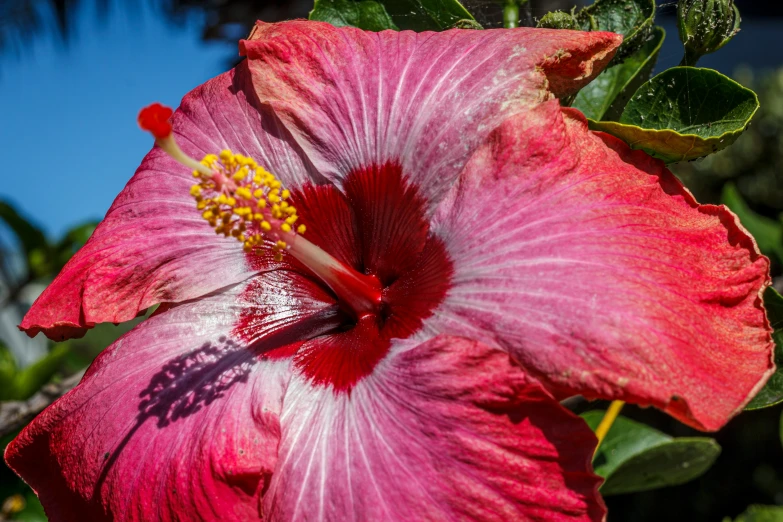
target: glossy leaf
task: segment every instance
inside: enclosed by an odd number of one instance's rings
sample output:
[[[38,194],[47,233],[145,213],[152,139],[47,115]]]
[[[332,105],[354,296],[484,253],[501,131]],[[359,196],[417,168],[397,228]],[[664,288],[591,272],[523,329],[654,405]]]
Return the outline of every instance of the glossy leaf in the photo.
[[[373,31],[381,31],[387,29],[398,29],[384,7],[382,3],[371,0],[356,1],[352,0],[317,0],[309,16],[310,20],[317,20],[327,22],[338,27],[351,26]]]
[[[592,31],[607,31],[622,34],[624,38],[622,43],[615,56],[613,63],[619,63],[636,52],[646,41],[653,27],[654,18],[656,9],[655,0],[596,0],[593,4],[580,11],[577,15],[577,19],[583,30]]]
[[[755,239],[759,248],[763,254],[769,257],[775,257],[783,264],[783,222],[760,215],[750,209],[735,186],[731,183],[727,183],[723,189],[721,202],[732,210],[739,218],[741,223]]]
[[[652,37],[635,53],[620,64],[605,70],[590,83],[579,92],[572,106],[582,111],[586,117],[596,120],[607,120],[611,121],[619,119],[624,108],[632,96],[641,85],[649,79],[656,62],[665,37],[665,30],[660,27],[655,27]]]
[[[679,161],[696,159],[718,151],[732,144],[742,133],[759,107],[755,93],[714,70],[688,67],[675,67],[661,73],[640,87],[626,107],[618,123],[590,121],[590,129],[603,131],[623,139],[633,148],[642,149],[651,155],[670,163]]]
[[[777,369],[762,389],[750,402],[745,408],[749,410],[758,409],[773,406],[783,402],[783,297],[773,287],[768,287],[764,293],[764,304],[769,322],[774,331],[772,335],[775,345],[775,362]]]
[[[681,484],[701,476],[712,464],[720,452],[720,446],[711,438],[673,438],[650,427],[621,416],[615,422],[596,453],[593,462],[595,472],[606,479],[600,490],[604,496],[609,495],[642,491]],[[604,415],[604,411],[591,411],[582,415],[591,428],[595,429]]]
[[[594,469],[597,474],[605,478],[609,477],[622,463],[649,448],[672,441],[672,437],[650,427],[623,417],[619,415],[598,450],[593,460]],[[591,429],[595,430],[604,416],[605,410],[595,410],[581,414]]]
[[[417,31],[438,31],[448,29],[459,25],[464,26],[467,21],[475,23],[475,19],[462,5],[458,0],[317,0],[310,14],[310,19],[328,22],[338,26],[352,26],[374,31],[389,29],[407,29]],[[481,27],[477,23],[471,27]]]
[[[683,484],[699,477],[711,467],[722,450],[715,440],[708,438],[678,438],[645,451],[624,462],[606,481],[601,488],[603,496],[644,491]]]
[[[742,514],[733,520],[735,522],[783,522],[783,507],[779,506],[774,506],[752,505]],[[731,522],[731,518],[726,517],[723,522]]]

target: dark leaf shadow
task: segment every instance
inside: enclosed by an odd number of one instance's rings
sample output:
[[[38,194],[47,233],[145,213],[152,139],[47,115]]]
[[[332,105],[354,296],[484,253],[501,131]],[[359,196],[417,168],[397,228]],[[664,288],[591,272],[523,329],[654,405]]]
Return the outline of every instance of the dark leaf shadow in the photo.
[[[105,464],[92,493],[94,502],[100,498],[100,490],[109,473],[127,445],[145,422],[154,418],[158,429],[164,429],[179,421],[196,413],[218,400],[224,398],[228,390],[237,385],[247,383],[253,367],[271,351],[321,335],[338,327],[344,322],[345,318],[337,305],[333,305],[265,336],[245,344],[239,344],[226,336],[204,343],[201,347],[169,360],[151,378],[148,384],[139,394],[140,400],[136,422],[112,452],[105,455]]]
[[[138,430],[150,419],[156,419],[156,424],[159,429],[165,428],[177,421],[194,414],[224,396],[227,391],[236,384],[247,382],[252,368],[258,362],[254,351],[239,345],[222,335],[216,342],[206,342],[199,348],[170,360],[151,378],[149,384],[140,394],[139,412],[135,423],[111,454],[107,452],[104,457],[106,461],[100,476],[93,490],[93,499],[100,498],[100,490],[110,471]]]
[[[171,423],[195,413],[223,396],[234,384],[247,382],[250,371],[256,360],[251,352],[222,336],[217,343],[207,342],[198,349],[173,359],[164,365],[152,378],[149,384],[141,393],[138,421],[142,422],[151,416],[157,418],[157,426],[162,429]]]

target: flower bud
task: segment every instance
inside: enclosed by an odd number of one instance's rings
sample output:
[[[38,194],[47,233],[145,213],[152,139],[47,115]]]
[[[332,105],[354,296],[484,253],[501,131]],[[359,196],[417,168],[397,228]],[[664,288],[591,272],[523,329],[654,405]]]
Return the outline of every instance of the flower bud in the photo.
[[[740,19],[740,14],[733,0],[678,0],[678,27],[680,38],[685,47],[685,55],[681,65],[695,65],[700,57],[718,50],[723,46],[739,31]]]
[[[555,12],[550,12],[543,16],[538,22],[537,27],[541,28],[560,29],[566,29],[579,30],[580,27],[574,15],[563,11],[553,11]]]

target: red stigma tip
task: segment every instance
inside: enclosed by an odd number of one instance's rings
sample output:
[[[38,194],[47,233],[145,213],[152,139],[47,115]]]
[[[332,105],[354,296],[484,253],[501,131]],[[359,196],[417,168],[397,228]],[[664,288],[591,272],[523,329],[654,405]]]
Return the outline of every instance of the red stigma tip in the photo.
[[[157,139],[162,139],[167,137],[171,134],[172,126],[169,120],[173,113],[172,109],[159,103],[154,103],[140,110],[137,121],[139,125],[142,129],[151,133]]]

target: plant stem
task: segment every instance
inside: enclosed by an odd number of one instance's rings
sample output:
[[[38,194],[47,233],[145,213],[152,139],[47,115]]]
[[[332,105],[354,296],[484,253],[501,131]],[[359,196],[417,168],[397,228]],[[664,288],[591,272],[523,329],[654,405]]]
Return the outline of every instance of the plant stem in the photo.
[[[599,425],[595,430],[595,434],[598,439],[598,443],[596,447],[596,453],[600,446],[619,414],[625,402],[620,400],[616,400],[611,403]]]
[[[519,6],[516,0],[506,0],[503,10],[503,22],[504,28],[514,28],[518,27],[519,23]]]
[[[697,63],[700,57],[699,55],[695,55],[690,53],[686,50],[683,57],[678,66],[696,66]]]

